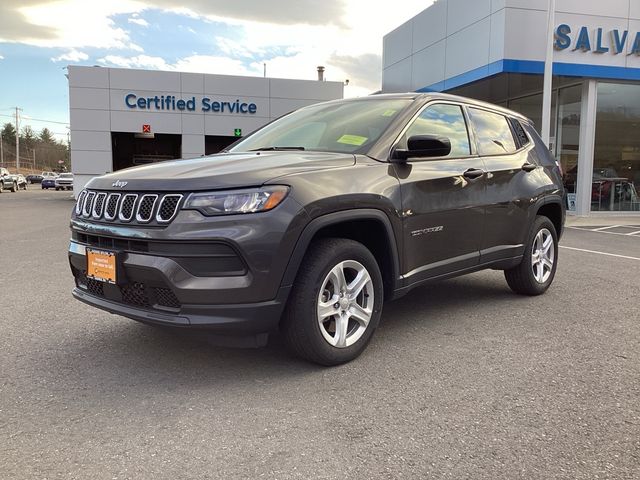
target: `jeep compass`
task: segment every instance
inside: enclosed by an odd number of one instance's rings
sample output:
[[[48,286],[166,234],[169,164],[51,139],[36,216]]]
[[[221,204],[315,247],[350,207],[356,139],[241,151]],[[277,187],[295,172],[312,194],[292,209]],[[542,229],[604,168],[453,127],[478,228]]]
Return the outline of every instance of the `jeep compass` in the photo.
[[[208,330],[210,335],[262,346],[270,333],[279,330],[289,348],[299,356],[326,366],[351,361],[364,350],[380,321],[384,302],[400,297],[415,286],[483,269],[503,270],[509,287],[518,294],[539,295],[551,285],[558,263],[558,241],[565,219],[564,192],[560,169],[527,118],[497,106],[450,95],[408,93],[333,101],[306,107],[279,118],[216,155],[158,163],[117,171],[91,180],[79,194],[71,219],[70,264],[76,286],[72,295],[87,304],[149,324]]]

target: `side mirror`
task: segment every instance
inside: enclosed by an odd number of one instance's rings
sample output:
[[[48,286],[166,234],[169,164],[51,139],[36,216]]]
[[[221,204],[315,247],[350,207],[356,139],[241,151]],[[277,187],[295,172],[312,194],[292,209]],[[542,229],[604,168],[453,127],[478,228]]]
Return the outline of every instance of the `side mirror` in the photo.
[[[409,137],[407,143],[408,149],[397,149],[393,151],[392,159],[405,160],[409,158],[427,158],[448,156],[451,151],[451,145],[450,141],[447,137],[432,135],[417,135]]]

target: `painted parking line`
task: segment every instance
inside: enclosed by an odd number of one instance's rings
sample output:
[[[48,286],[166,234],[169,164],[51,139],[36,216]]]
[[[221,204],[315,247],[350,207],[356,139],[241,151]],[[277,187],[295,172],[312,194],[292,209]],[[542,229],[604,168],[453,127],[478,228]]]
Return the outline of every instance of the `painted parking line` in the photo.
[[[614,228],[623,226],[621,225],[613,225],[611,226],[600,227],[598,228],[592,229],[592,231],[598,231],[598,232]]]
[[[619,228],[635,229],[638,226],[618,225],[615,226],[601,227],[597,228],[593,228],[582,226],[566,226],[566,228],[571,229],[589,232],[599,233],[612,235],[633,236],[640,236],[640,230],[629,232],[613,232],[604,229]]]
[[[604,252],[578,248],[559,245],[560,248],[565,249],[589,253],[596,254],[621,258],[640,261],[640,257],[635,257]]]

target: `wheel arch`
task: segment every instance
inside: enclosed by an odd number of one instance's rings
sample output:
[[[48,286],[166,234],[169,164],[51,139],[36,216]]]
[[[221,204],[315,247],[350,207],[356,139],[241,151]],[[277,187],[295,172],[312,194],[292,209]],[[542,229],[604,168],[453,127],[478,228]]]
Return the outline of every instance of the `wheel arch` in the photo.
[[[546,200],[543,204],[539,205],[535,216],[541,215],[545,216],[551,220],[555,227],[558,239],[562,236],[564,224],[565,214],[562,205],[561,199],[552,198]]]
[[[355,209],[330,213],[313,219],[302,232],[293,251],[283,277],[282,286],[292,285],[295,279],[305,254],[313,240],[320,238],[347,238],[360,242],[372,252],[381,270],[386,300],[390,299],[399,286],[399,252],[391,222],[384,212],[374,209]]]

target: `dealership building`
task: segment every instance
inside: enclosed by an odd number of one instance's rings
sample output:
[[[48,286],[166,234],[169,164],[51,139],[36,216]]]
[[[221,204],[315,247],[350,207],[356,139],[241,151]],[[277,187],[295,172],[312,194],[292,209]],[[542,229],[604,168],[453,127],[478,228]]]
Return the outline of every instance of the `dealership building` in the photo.
[[[619,213],[640,212],[638,193],[640,186],[640,0],[557,0],[554,24],[553,83],[550,148],[564,170],[569,210],[582,216],[595,212]],[[547,25],[547,0],[437,0],[434,4],[383,37],[382,92],[419,91],[447,92],[484,100],[519,111],[534,121],[539,130],[542,122],[542,97]]]
[[[93,67],[68,66],[71,136],[71,162],[76,192],[80,191],[92,177],[127,167],[171,159],[196,157],[217,152],[236,140],[284,114],[303,106],[343,97],[343,82],[299,80]]]

